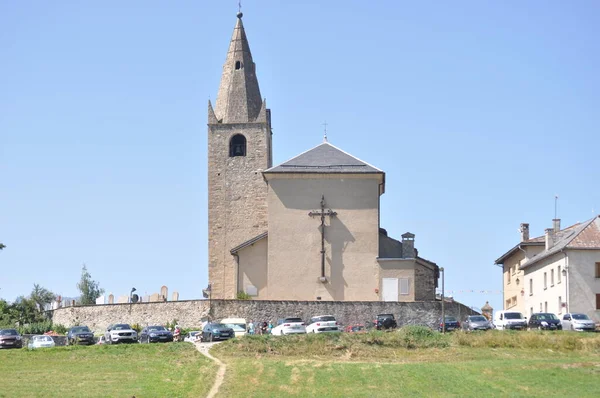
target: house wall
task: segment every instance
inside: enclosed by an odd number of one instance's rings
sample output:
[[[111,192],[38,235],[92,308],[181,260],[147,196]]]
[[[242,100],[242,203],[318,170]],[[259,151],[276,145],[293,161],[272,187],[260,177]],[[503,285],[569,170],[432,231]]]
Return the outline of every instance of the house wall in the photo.
[[[568,273],[567,278],[569,293],[569,307],[571,312],[578,312],[585,313],[597,322],[600,322],[600,310],[596,310],[596,294],[600,294],[600,278],[595,278],[595,263],[600,261],[600,250],[574,250],[572,249],[568,251]]]
[[[547,312],[553,313],[559,315],[567,312],[567,308],[561,305],[562,302],[567,302],[566,282],[562,272],[566,263],[565,257],[562,253],[558,253],[533,265],[525,269],[525,310],[523,313],[529,316],[533,313],[540,312],[546,312],[546,302],[547,304]],[[530,280],[533,280],[533,290],[530,289]],[[554,283],[552,283],[552,271],[554,271]],[[544,272],[546,275],[546,285],[544,285]],[[559,303],[559,296],[561,301]]]
[[[268,297],[268,288],[267,284],[268,270],[267,258],[268,248],[268,239],[265,238],[247,247],[243,248],[239,253],[239,260],[238,287],[238,291],[247,292],[248,286],[253,286],[257,288],[258,295],[253,297],[255,299],[263,299]]]
[[[526,314],[530,311],[526,304],[527,287],[525,284],[524,271],[519,268],[525,264],[528,259],[539,253],[543,250],[543,246],[523,246],[523,250],[518,250],[511,256],[506,259],[503,265],[503,309],[518,311]]]
[[[415,265],[415,301],[426,301],[435,299],[436,279],[435,275],[435,270],[421,264],[417,262]]]
[[[415,259],[405,259],[384,260],[380,259],[379,262],[380,269],[379,292],[379,300],[383,299],[382,278],[398,278],[398,302],[408,302],[415,301]],[[400,286],[400,280],[405,278],[409,280],[409,294],[407,295],[400,294],[401,291]]]
[[[326,175],[302,174],[269,175],[268,208],[269,240],[268,257],[268,299],[316,300],[318,296],[323,300],[375,300],[379,298],[375,290],[379,285],[379,267],[376,260],[378,254],[379,214],[379,185],[382,181],[382,175],[359,175],[337,174]],[[330,208],[338,214],[325,220],[326,283],[320,282],[321,268],[321,247],[320,216],[311,217],[307,214],[312,210],[320,210],[321,195],[325,196],[326,208]]]

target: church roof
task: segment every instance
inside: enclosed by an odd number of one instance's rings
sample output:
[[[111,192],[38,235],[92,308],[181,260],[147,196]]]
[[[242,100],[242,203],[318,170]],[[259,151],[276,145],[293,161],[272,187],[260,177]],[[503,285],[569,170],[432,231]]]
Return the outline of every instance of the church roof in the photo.
[[[277,166],[268,169],[263,173],[321,173],[325,174],[332,173],[346,173],[383,174],[383,171],[349,154],[327,142],[325,142]]]

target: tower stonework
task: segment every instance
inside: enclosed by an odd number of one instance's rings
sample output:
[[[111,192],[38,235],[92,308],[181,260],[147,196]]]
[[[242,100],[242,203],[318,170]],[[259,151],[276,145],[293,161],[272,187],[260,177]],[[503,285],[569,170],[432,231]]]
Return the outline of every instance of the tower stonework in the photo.
[[[208,108],[208,198],[209,280],[212,298],[234,298],[240,289],[237,285],[237,261],[229,250],[267,231],[267,185],[260,173],[272,166],[272,138],[270,112],[261,96],[254,64],[242,22],[242,14],[238,12],[238,17],[225,62],[215,107],[209,101]]]

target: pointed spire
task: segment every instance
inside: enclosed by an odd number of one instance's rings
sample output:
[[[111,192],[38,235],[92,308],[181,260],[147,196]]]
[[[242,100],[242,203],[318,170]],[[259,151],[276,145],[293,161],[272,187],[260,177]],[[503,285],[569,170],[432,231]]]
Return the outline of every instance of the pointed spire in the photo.
[[[255,72],[255,67],[242,21],[242,13],[238,12],[237,19],[224,66],[215,108],[215,113],[218,120],[223,123],[236,123],[255,122],[263,105],[257,78]]]

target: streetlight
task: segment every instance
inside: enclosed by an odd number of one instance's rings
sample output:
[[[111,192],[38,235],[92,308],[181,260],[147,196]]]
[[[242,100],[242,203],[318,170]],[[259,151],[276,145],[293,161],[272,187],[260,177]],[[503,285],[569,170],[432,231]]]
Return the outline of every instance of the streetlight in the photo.
[[[442,326],[442,333],[445,333],[445,308],[444,289],[444,268],[440,267],[441,276],[442,284],[442,291],[441,295],[442,305],[442,320],[441,318]]]
[[[131,290],[130,295],[130,304],[132,301],[133,294],[136,290],[136,289],[134,286]]]

